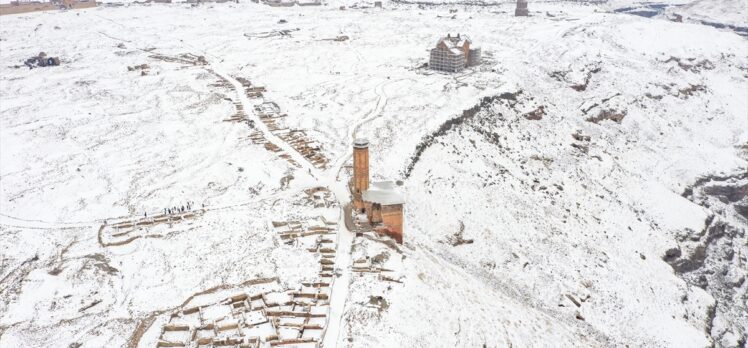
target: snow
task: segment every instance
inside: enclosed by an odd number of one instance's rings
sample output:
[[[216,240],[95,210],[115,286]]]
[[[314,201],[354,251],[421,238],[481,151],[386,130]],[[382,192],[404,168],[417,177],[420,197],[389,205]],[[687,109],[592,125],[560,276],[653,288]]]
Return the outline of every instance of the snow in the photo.
[[[731,30],[611,12],[623,2],[596,5],[530,2],[531,17],[512,17],[513,4],[468,7],[444,6],[423,7],[386,3],[383,10],[339,8],[336,2],[329,6],[276,8],[248,2],[217,4],[153,4],[2,16],[0,38],[0,172],[0,346],[154,346],[173,312],[197,304],[211,304],[257,287],[243,284],[252,279],[278,278],[264,289],[278,303],[319,278],[321,256],[306,249],[319,241],[310,235],[287,243],[272,222],[297,220],[305,227],[334,226],[334,270],[328,301],[312,310],[323,317],[309,319],[325,328],[303,336],[320,339],[324,346],[636,346],[669,347],[739,346],[746,334],[732,328],[730,312],[709,313],[718,300],[708,292],[683,280],[662,258],[669,249],[689,250],[678,237],[684,230],[701,231],[714,210],[686,199],[683,192],[701,176],[746,171],[748,157],[741,152],[748,140],[748,45]],[[349,232],[341,207],[347,203],[353,139],[369,138],[371,181],[400,180],[405,206],[404,246],[393,246],[387,237]],[[456,75],[423,69],[434,41],[448,32],[466,34],[483,49],[484,64]],[[263,101],[274,101],[285,114],[282,127],[303,130],[329,162],[326,167],[315,166],[253,112]],[[111,246],[113,223],[142,220],[188,202],[203,213],[189,220],[132,230],[130,243]],[[687,11],[693,19],[722,17],[719,6],[696,2],[666,11]],[[61,58],[62,66],[28,70],[22,61],[40,51]],[[477,104],[476,114],[426,142],[444,124]],[[240,77],[267,89],[262,100],[246,96]],[[157,59],[188,54],[204,56],[207,65]],[[248,138],[255,131],[280,148],[276,153]],[[330,203],[306,190],[319,187],[331,190],[334,204]],[[269,324],[244,329],[263,338],[274,332]],[[724,12],[742,14],[742,2],[724,0]],[[229,306],[206,309],[205,315],[221,321]],[[227,122],[239,104],[249,122]],[[712,336],[712,326],[731,330],[720,337]],[[542,109],[542,119],[529,120],[526,114]],[[244,322],[261,320],[255,312],[246,312]],[[198,317],[182,316],[178,319],[193,326]],[[148,63],[147,73],[126,68]],[[738,279],[744,270],[732,269],[728,274]],[[296,331],[285,327],[282,334],[293,337]],[[742,25],[738,19],[725,17],[724,22]]]
[[[673,13],[681,14],[688,19],[718,23],[743,27],[748,27],[748,3],[744,0],[731,0],[717,1],[699,0],[684,4],[682,7],[671,9]]]
[[[384,205],[396,205],[405,203],[404,197],[396,190],[394,181],[384,181],[382,182],[372,182],[369,188],[363,192],[362,197],[364,201],[369,202],[378,203]]]

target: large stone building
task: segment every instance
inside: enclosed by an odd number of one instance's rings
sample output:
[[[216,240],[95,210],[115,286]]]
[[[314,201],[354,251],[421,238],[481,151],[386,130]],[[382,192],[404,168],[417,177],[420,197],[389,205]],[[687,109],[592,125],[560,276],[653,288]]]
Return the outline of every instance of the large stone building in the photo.
[[[529,13],[527,5],[527,0],[517,0],[517,2],[515,12],[515,16],[527,16],[530,14]]]
[[[351,185],[351,192],[353,196],[353,205],[358,213],[365,213],[370,224],[377,230],[389,235],[399,243],[403,243],[403,215],[404,197],[396,190],[395,185],[392,181],[374,182],[369,184],[369,166],[368,139],[357,139],[354,141],[353,158],[354,162],[353,167],[354,173]]]
[[[481,51],[479,47],[471,48],[472,41],[466,36],[457,35],[452,37],[449,33],[446,37],[442,37],[437,43],[435,48],[431,49],[430,54],[429,67],[432,69],[449,72],[457,72],[461,71],[467,66],[472,66],[479,65],[481,60]]]

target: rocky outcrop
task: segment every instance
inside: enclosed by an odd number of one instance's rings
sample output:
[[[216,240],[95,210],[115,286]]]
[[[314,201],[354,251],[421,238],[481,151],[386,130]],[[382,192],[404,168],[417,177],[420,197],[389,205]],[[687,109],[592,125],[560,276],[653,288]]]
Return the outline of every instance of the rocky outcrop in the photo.
[[[448,120],[444,123],[435,131],[423,138],[416,147],[415,153],[411,157],[410,161],[404,172],[404,176],[407,180],[413,169],[420,159],[421,154],[432,145],[436,139],[443,136],[459,126],[471,120],[482,110],[488,107],[498,100],[516,101],[518,96],[523,92],[521,91],[513,93],[506,92],[498,95],[483,97],[479,103],[468,109],[464,110],[460,116]]]
[[[705,227],[702,231],[684,230],[677,237],[680,247],[668,249],[663,257],[684,280],[690,284],[702,288],[712,295],[716,301],[716,305],[711,311],[707,327],[716,345],[722,347],[745,347],[748,329],[748,285],[745,280],[748,275],[748,219],[745,209],[748,204],[748,172],[727,176],[710,176],[702,178],[686,189],[682,196],[710,210],[713,214],[705,222]]]

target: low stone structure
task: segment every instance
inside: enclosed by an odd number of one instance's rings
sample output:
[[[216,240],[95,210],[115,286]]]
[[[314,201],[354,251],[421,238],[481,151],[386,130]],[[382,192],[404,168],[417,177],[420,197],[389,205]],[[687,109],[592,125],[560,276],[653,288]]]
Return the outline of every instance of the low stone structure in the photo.
[[[49,2],[33,1],[13,1],[8,4],[0,4],[0,15],[4,15],[24,13],[30,12],[66,9],[79,9],[95,7],[97,6],[96,0],[54,0]]]

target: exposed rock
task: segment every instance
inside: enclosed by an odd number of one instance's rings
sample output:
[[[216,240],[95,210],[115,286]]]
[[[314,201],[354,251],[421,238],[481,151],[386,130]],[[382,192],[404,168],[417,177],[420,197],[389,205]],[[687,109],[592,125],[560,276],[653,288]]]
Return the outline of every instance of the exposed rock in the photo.
[[[586,121],[591,122],[596,124],[604,120],[609,120],[620,124],[626,115],[627,111],[618,111],[610,109],[606,109],[599,112],[597,116],[587,118]]]
[[[587,135],[582,135],[581,133],[577,132],[578,133],[573,133],[572,136],[575,140],[580,141],[589,142],[591,139],[591,137]]]
[[[664,258],[662,259],[666,261],[666,262],[670,262],[680,257],[682,253],[680,249],[678,248],[671,248],[666,251]]]
[[[740,347],[745,345],[746,330],[748,332],[748,306],[744,300],[748,294],[745,284],[748,247],[748,239],[746,235],[747,224],[741,207],[748,206],[748,173],[740,173],[729,176],[707,176],[699,179],[684,191],[682,196],[711,210],[712,214],[705,222],[705,230],[698,232],[687,229],[678,235],[683,252],[670,249],[663,259],[672,265],[673,269],[689,284],[702,288],[714,297],[716,304],[709,312],[707,326],[708,332],[715,341],[726,347]]]
[[[407,179],[415,166],[420,159],[421,154],[439,138],[447,134],[458,126],[474,118],[477,113],[483,109],[488,107],[497,100],[502,100],[516,101],[518,96],[523,92],[521,90],[514,93],[506,92],[499,95],[491,96],[482,98],[480,102],[469,109],[463,111],[461,115],[457,117],[448,120],[443,124],[434,132],[424,137],[416,147],[415,154],[411,156],[410,163],[405,167],[404,176]]]
[[[586,90],[593,75],[600,72],[602,68],[598,67],[595,67],[590,70],[587,73],[584,83],[580,84],[576,84],[571,86],[570,87],[576,91],[581,92]]]
[[[538,108],[530,112],[525,114],[524,117],[529,120],[541,120],[545,114],[545,107],[543,106],[539,106]]]
[[[686,71],[699,72],[702,70],[711,70],[715,68],[714,64],[710,61],[705,59],[697,62],[695,58],[680,59],[680,58],[671,56],[669,59],[664,62],[665,63],[675,62],[682,70]]]
[[[701,92],[706,91],[706,87],[703,85],[698,84],[700,85],[689,85],[689,87],[683,88],[678,90],[678,96],[683,98],[684,99],[688,99],[688,97],[692,96],[697,92]]]

